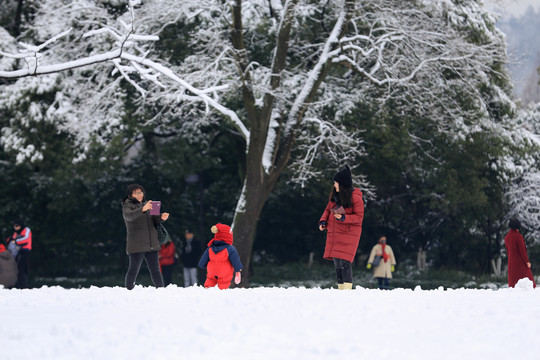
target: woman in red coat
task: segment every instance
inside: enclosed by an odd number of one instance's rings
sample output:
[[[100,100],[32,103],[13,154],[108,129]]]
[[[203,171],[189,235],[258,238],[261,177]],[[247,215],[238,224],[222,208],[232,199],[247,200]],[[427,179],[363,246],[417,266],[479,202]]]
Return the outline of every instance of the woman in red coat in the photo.
[[[529,261],[523,237],[519,232],[520,224],[519,220],[512,218],[509,223],[510,230],[505,237],[505,244],[508,260],[508,283],[510,287],[514,287],[519,280],[524,278],[528,278],[533,282],[533,286],[536,287],[536,285],[531,270],[531,264]]]
[[[358,188],[353,188],[352,179],[350,168],[347,165],[344,170],[339,171],[334,177],[334,184],[329,201],[319,222],[319,229],[322,231],[326,229],[327,233],[326,245],[324,255],[325,259],[334,261],[336,272],[338,285],[338,289],[352,289],[352,269],[351,264],[356,254],[361,234],[364,211],[364,205],[362,197],[362,193]]]

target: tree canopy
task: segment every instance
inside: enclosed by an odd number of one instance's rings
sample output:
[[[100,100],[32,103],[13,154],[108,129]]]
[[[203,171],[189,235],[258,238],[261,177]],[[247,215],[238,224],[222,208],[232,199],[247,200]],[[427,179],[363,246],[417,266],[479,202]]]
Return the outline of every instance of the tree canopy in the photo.
[[[419,249],[431,251],[437,265],[488,269],[490,258],[499,255],[506,220],[511,214],[535,213],[536,202],[522,189],[525,180],[538,184],[538,174],[513,165],[533,163],[537,147],[536,110],[519,116],[510,97],[511,85],[505,69],[506,57],[504,35],[496,28],[494,18],[475,1],[248,1],[131,1],[127,10],[125,1],[48,1],[24,3],[24,12],[11,8],[21,20],[17,26],[6,16],[0,25],[1,131],[0,163],[7,186],[2,191],[8,205],[0,211],[8,233],[10,218],[22,215],[36,231],[40,263],[48,272],[62,272],[62,266],[44,261],[53,256],[72,259],[71,270],[81,264],[111,266],[123,263],[124,231],[118,203],[128,182],[139,182],[172,213],[170,224],[178,239],[186,226],[196,228],[203,239],[209,236],[207,231],[214,222],[234,223],[237,242],[243,261],[249,265],[252,251],[269,253],[284,261],[299,260],[323,241],[315,225],[328,197],[332,174],[345,163],[352,165],[356,181],[368,198],[361,251],[366,251],[381,232],[394,239],[397,252],[412,253]],[[466,259],[474,254],[483,254],[472,266]]]

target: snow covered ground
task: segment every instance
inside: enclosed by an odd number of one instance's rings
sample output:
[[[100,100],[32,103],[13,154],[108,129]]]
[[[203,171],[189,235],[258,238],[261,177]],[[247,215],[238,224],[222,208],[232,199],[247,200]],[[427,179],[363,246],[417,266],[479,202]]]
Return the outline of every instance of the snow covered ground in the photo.
[[[522,280],[515,289],[485,290],[458,289],[433,291],[397,289],[390,291],[371,290],[358,287],[351,291],[293,288],[265,288],[220,290],[214,289],[170,287],[159,289],[138,286],[131,292],[119,287],[109,288],[69,289],[50,287],[28,290],[0,290],[1,326],[0,359],[275,359],[540,359],[540,289],[533,290],[530,281]]]

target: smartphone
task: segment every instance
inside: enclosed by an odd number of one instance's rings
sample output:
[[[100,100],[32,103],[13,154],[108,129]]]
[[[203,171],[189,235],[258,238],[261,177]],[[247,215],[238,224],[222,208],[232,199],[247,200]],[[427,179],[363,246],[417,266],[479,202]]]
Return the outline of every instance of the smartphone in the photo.
[[[150,211],[150,215],[160,215],[161,207],[161,201],[152,201],[152,208]]]
[[[338,214],[345,214],[346,212],[344,208],[342,207],[344,206],[340,206],[340,207],[333,209],[332,210],[333,213]]]

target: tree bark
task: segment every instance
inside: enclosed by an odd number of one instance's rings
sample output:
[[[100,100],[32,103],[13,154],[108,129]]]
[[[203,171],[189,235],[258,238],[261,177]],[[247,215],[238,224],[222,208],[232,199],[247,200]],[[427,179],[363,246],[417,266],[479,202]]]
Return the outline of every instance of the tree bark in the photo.
[[[18,37],[21,33],[22,13],[24,0],[18,0],[14,23],[14,30],[13,28],[14,37]]]

